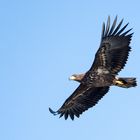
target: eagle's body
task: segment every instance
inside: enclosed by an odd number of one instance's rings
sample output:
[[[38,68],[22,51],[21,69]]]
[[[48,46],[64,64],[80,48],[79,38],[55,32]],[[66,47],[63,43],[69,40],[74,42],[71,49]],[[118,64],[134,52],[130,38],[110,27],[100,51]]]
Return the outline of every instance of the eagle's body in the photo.
[[[115,77],[115,75],[111,74],[110,73],[107,69],[103,68],[98,68],[98,69],[93,72],[94,71],[88,71],[83,78],[81,82],[81,83],[85,84],[89,86],[98,87],[111,86]]]
[[[61,118],[64,114],[65,119],[67,119],[69,115],[73,121],[75,115],[76,116],[79,117],[79,115],[89,108],[92,107],[97,104],[98,101],[109,91],[109,87],[113,85],[125,88],[134,87],[136,86],[136,78],[123,78],[117,77],[118,74],[124,67],[128,58],[129,53],[131,48],[129,46],[132,36],[133,33],[128,33],[132,30],[130,29],[128,30],[124,32],[124,31],[128,24],[121,28],[121,27],[123,20],[116,26],[117,18],[117,16],[115,19],[111,27],[110,25],[110,17],[108,17],[106,28],[104,22],[103,24],[101,40],[101,43],[97,52],[95,56],[95,59],[91,67],[86,73],[82,74],[75,74],[70,77],[71,80],[74,80],[80,82],[79,86],[68,99],[67,99],[59,110],[55,112],[51,109],[49,108],[50,112],[54,114],[54,115],[59,114]]]

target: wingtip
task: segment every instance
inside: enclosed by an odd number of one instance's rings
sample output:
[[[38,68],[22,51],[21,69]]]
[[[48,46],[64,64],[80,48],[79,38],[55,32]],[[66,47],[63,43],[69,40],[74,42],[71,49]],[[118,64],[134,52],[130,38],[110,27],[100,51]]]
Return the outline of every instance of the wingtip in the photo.
[[[51,113],[54,115],[58,115],[58,112],[56,111],[54,111],[49,107],[50,114]]]
[[[108,15],[108,19],[110,22],[110,15]]]

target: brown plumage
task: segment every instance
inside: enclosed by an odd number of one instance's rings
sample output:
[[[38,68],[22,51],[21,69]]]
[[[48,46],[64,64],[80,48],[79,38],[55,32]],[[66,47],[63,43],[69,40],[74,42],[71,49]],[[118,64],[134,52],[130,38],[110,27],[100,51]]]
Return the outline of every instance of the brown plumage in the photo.
[[[133,29],[130,29],[126,31],[124,31],[128,24],[127,24],[121,28],[121,26],[123,22],[123,20],[121,20],[119,24],[116,26],[117,20],[117,16],[115,19],[111,27],[110,24],[110,17],[108,17],[106,28],[104,23],[103,22],[101,41],[99,48],[96,54],[95,55],[95,59],[90,69],[84,74],[76,74],[71,76],[70,79],[80,82],[79,86],[73,93],[56,112],[49,108],[50,112],[55,115],[60,114],[60,117],[64,116],[66,120],[67,119],[69,115],[72,120],[74,119],[74,116],[78,117],[86,110],[92,107],[97,104],[100,99],[109,91],[109,87],[113,85],[125,88],[134,87],[136,86],[136,78],[119,78],[115,76],[124,68],[124,67],[127,61],[129,53],[131,49],[129,45],[132,37],[133,33],[128,33]]]

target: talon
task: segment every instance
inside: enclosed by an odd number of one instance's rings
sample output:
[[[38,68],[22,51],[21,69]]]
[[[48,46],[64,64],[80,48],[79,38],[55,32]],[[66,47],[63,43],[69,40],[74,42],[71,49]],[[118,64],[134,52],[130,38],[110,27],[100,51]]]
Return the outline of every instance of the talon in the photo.
[[[124,83],[121,81],[116,81],[116,85],[117,84],[123,85]]]

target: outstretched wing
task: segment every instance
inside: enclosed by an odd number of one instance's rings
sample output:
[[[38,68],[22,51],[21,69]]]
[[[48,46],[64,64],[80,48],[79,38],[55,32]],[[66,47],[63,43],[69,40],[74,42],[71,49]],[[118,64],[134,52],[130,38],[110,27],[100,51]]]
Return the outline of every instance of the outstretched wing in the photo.
[[[102,31],[101,42],[100,46],[95,56],[95,59],[93,64],[90,70],[93,70],[101,66],[108,68],[112,74],[116,74],[123,69],[125,65],[128,58],[129,53],[130,49],[131,49],[129,45],[131,40],[132,34],[134,33],[128,33],[133,29],[130,29],[124,32],[125,28],[128,26],[128,22],[125,26],[121,27],[121,26],[123,22],[123,18],[118,25],[116,27],[117,17],[115,19],[111,27],[110,24],[110,17],[108,17],[108,19],[106,27],[105,26],[104,22],[103,24]]]
[[[83,85],[81,84],[68,99],[67,99],[59,110],[55,112],[51,109],[49,107],[50,112],[55,115],[60,114],[60,117],[64,116],[66,120],[67,119],[69,115],[71,119],[74,120],[74,116],[79,117],[83,112],[89,108],[93,107],[109,90],[109,87],[96,87],[90,88],[85,85]]]

